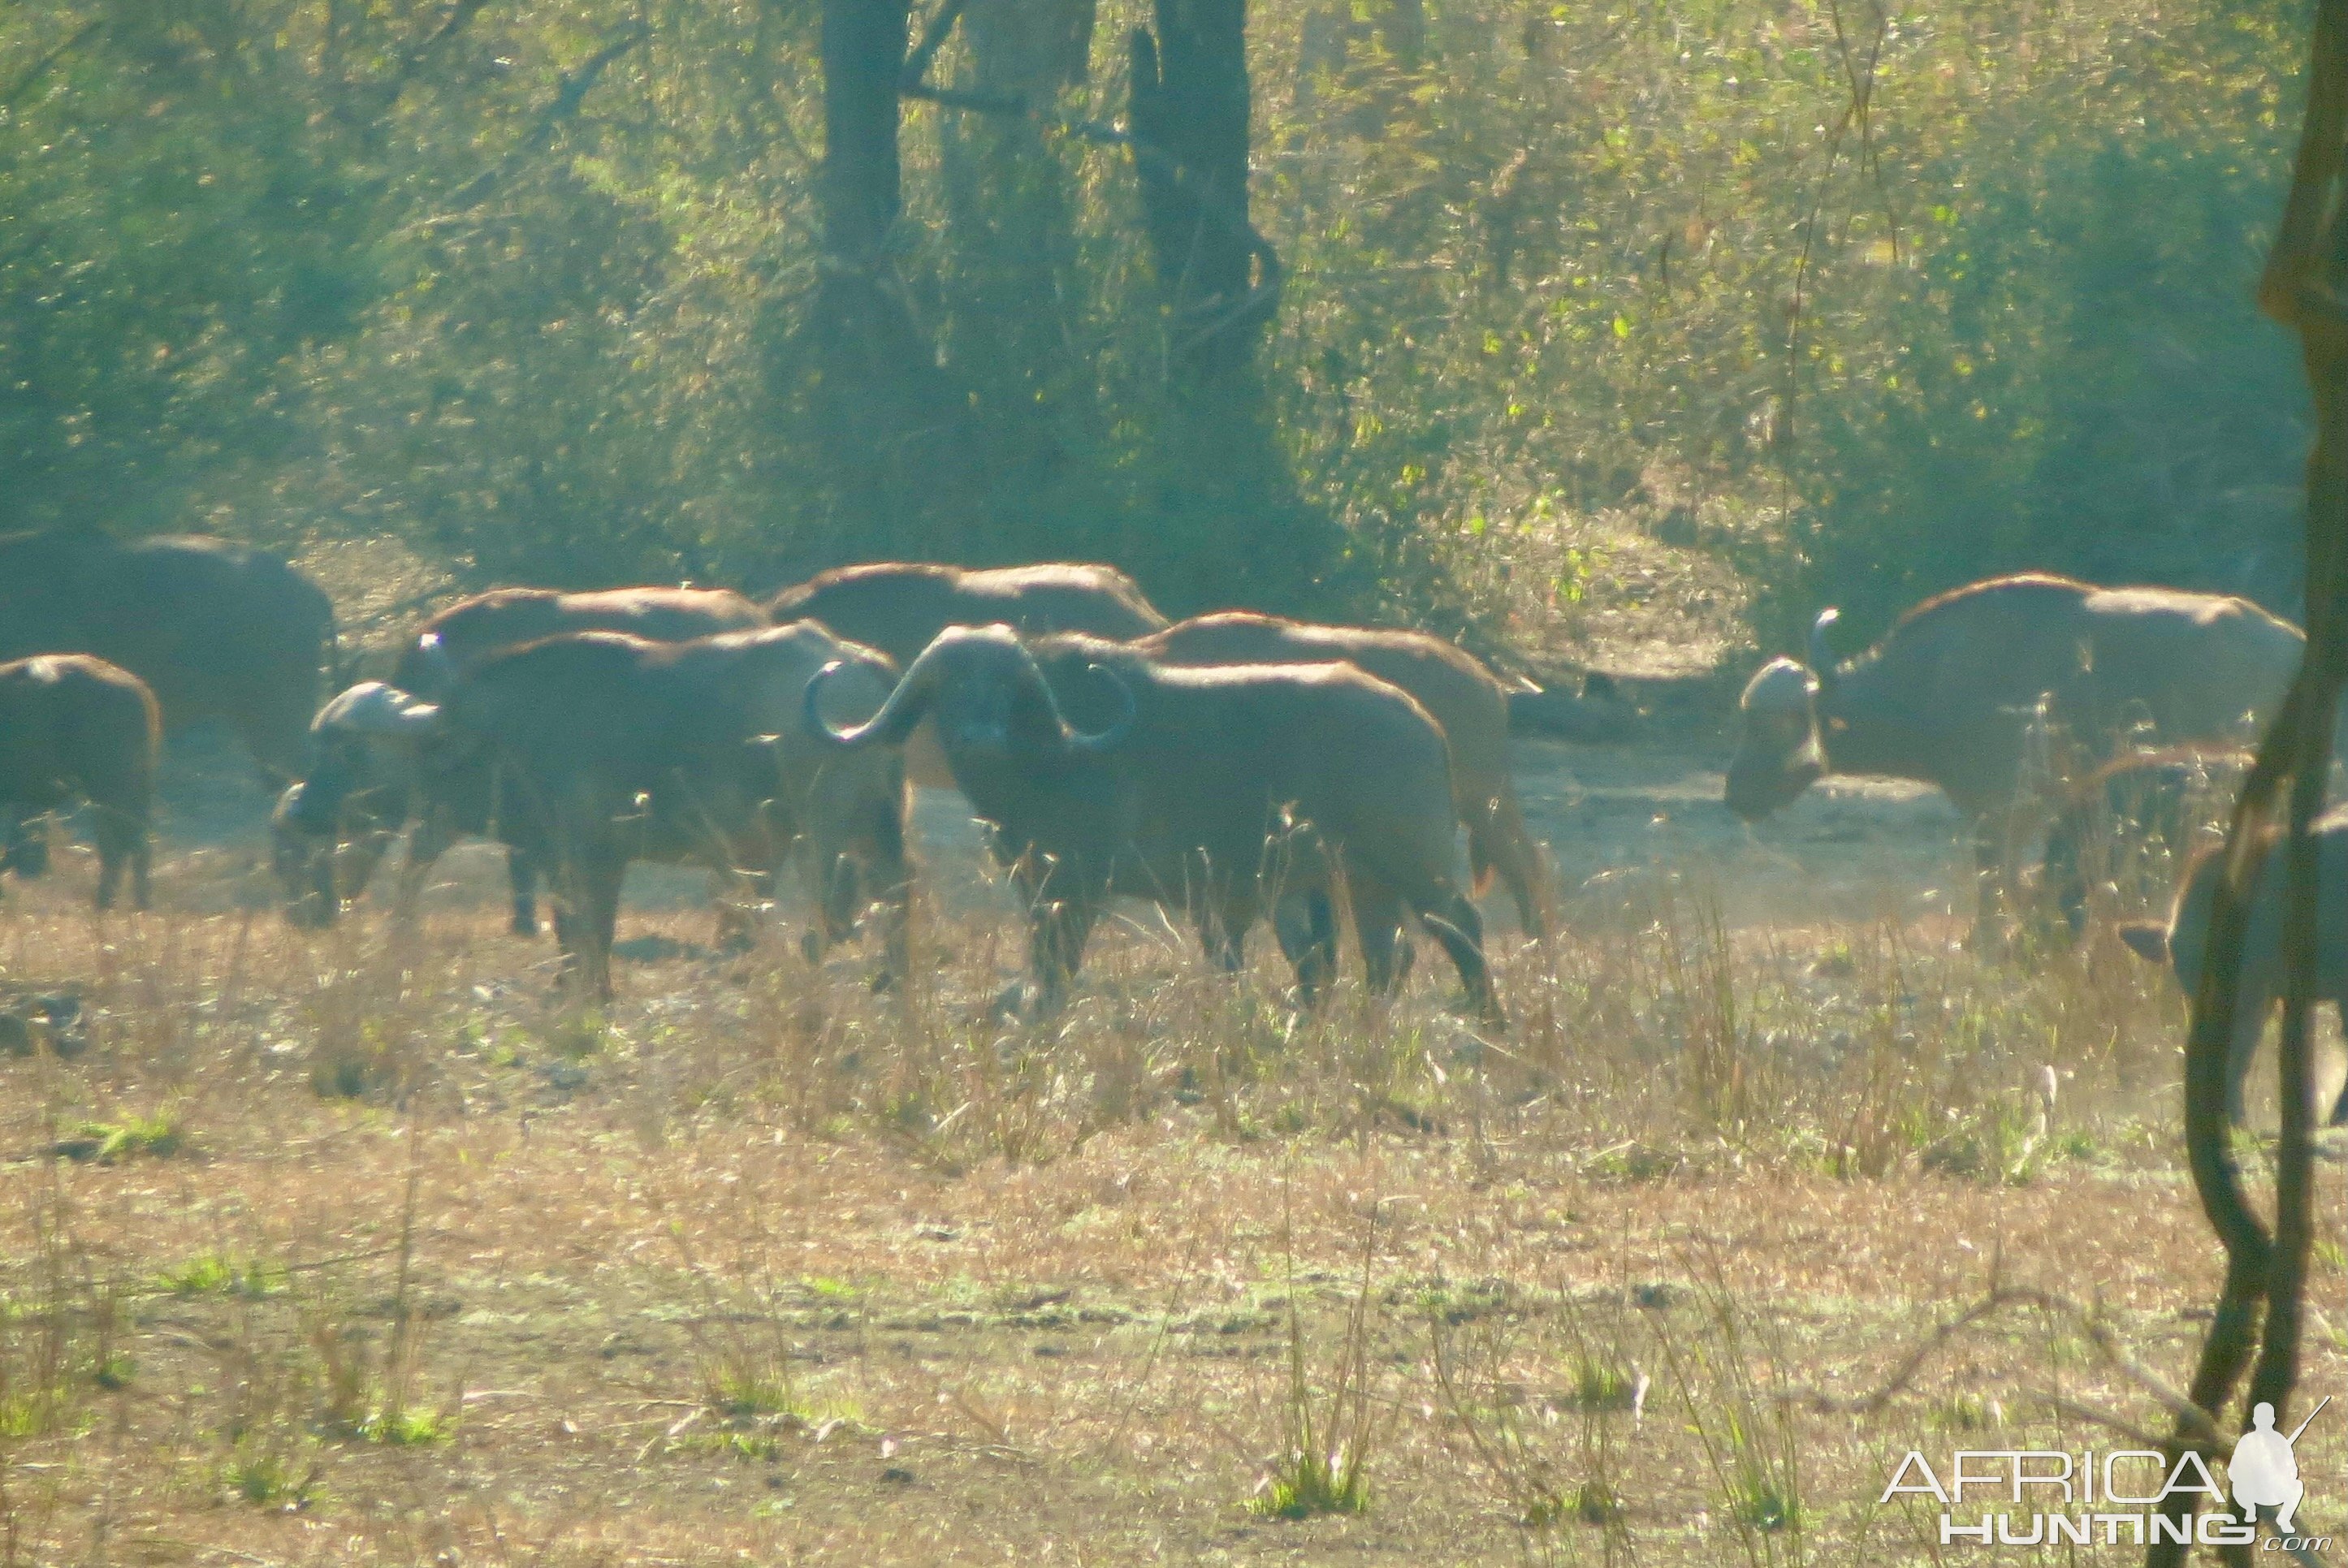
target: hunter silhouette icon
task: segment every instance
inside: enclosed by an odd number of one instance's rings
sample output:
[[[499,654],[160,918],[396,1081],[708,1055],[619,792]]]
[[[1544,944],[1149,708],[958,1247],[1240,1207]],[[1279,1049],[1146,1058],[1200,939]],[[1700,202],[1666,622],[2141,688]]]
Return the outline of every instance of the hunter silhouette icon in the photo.
[[[2330,1400],[2327,1395],[2288,1438],[2274,1430],[2275,1415],[2272,1405],[2263,1401],[2253,1407],[2253,1430],[2238,1438],[2229,1466],[2233,1499],[2240,1509],[2243,1523],[2254,1523],[2259,1507],[2277,1509],[2272,1528],[2283,1534],[2291,1534],[2294,1512],[2305,1491],[2299,1476],[2293,1446],[2313,1418]]]

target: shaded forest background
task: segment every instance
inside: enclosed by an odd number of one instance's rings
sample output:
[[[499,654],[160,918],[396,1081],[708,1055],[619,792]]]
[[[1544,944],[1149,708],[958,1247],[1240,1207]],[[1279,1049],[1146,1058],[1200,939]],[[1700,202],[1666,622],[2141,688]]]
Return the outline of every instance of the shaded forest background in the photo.
[[[1754,629],[1773,642],[1829,598],[1867,625],[1934,588],[2019,566],[2246,591],[2296,617],[2298,499],[2309,416],[2292,348],[2250,303],[2297,118],[2276,87],[2305,26],[2301,3],[2003,0],[1894,10],[1782,0],[1552,5],[1547,0],[1260,0],[1246,12],[1251,216],[1265,247],[1234,258],[1249,315],[1220,360],[1169,266],[1151,148],[1186,134],[1177,104],[1132,102],[1137,28],[1159,42],[1171,94],[1179,30],[1229,0],[971,0],[947,31],[937,10],[839,0],[23,0],[0,10],[0,526],[213,530],[278,544],[393,533],[470,579],[581,583],[690,578],[765,588],[834,562],[903,554],[980,563],[1066,556],[1119,562],[1175,611],[1226,603],[1398,619],[1524,641],[1608,569],[1589,519],[1609,514],[1734,564],[1755,588]],[[901,107],[901,211],[878,208],[851,255],[826,189],[825,10],[900,56],[935,38]],[[899,333],[883,397],[854,385],[836,323],[856,308],[888,313]]]

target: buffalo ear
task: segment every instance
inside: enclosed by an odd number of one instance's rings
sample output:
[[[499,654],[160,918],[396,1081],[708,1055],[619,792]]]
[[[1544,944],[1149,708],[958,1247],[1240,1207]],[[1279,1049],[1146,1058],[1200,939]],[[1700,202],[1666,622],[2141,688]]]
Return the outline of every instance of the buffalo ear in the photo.
[[[2155,922],[2144,921],[2129,921],[2119,924],[2117,930],[2123,941],[2140,957],[2154,963],[2166,963],[2169,958],[2168,934],[2166,927]]]

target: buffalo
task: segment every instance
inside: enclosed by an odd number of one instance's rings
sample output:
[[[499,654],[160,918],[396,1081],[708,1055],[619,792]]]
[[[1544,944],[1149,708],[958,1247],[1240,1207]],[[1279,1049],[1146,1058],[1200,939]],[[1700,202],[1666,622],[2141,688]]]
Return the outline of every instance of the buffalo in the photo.
[[[594,630],[625,632],[653,641],[672,641],[767,626],[766,613],[742,595],[728,590],[638,586],[582,593],[517,587],[492,590],[464,599],[429,618],[401,650],[388,689],[427,702],[438,699],[462,671],[493,653],[561,633]],[[335,832],[314,831],[304,784],[289,787],[273,821],[273,861],[287,897],[289,917],[302,926],[331,924],[342,900],[358,892],[407,815],[407,787],[396,748],[383,750],[375,723],[392,712],[380,696],[349,702],[345,692],[312,722],[304,769],[386,766],[391,774],[348,796],[347,818]],[[411,846],[402,887],[412,896],[421,874],[458,833],[481,833],[487,811],[438,817]],[[529,937],[539,929],[536,898],[538,867],[524,850],[510,851],[513,932]],[[324,754],[337,748],[358,748],[366,754],[328,762]]]
[[[775,594],[765,606],[774,620],[816,619],[841,636],[887,653],[901,665],[908,664],[949,626],[1004,623],[1025,634],[1075,631],[1123,641],[1146,635],[1169,624],[1128,576],[1110,566],[1078,563],[1048,563],[997,569],[966,569],[932,563],[886,562],[837,568]]]
[[[93,654],[136,675],[150,690],[170,729],[213,719],[234,730],[264,774],[283,779],[301,764],[304,738],[335,645],[333,608],[322,589],[283,559],[216,538],[187,537],[121,541],[93,532],[55,529],[0,538],[0,660],[67,651]]]
[[[427,812],[420,797],[415,713],[435,712],[427,701],[386,682],[366,681],[338,693],[314,718],[304,777],[287,786],[270,821],[272,866],[285,896],[287,918],[296,926],[319,928],[334,922],[342,902],[362,890],[394,839],[413,819],[417,826],[402,866],[394,908],[409,912],[428,867],[461,835],[489,836],[499,815],[494,793],[488,785],[463,794],[446,790]],[[516,933],[534,934],[537,870],[525,851],[510,852]]]
[[[160,755],[161,720],[156,697],[136,675],[101,659],[83,654],[46,654],[0,665],[0,825],[5,832],[5,865],[21,875],[36,875],[46,868],[46,842],[26,831],[26,820],[81,799],[90,804],[101,867],[95,899],[98,909],[112,907],[128,868],[136,908],[149,907],[150,863],[149,824]]]
[[[2054,576],[2023,575],[1983,581],[1942,594],[1907,611],[1876,646],[1847,662],[1834,660],[1827,642],[1838,612],[1824,610],[1811,631],[1812,665],[1780,657],[1755,674],[1740,699],[1740,733],[1726,777],[1725,804],[1747,822],[1769,815],[1828,772],[1910,778],[1940,786],[1972,826],[1984,925],[1994,910],[1994,881],[2042,702],[2069,736],[2093,754],[2109,750],[2112,734],[2145,721],[2166,741],[2230,740],[2276,705],[2297,667],[2304,640],[2296,629],[2241,598],[2150,588],[2106,589]]]
[[[1524,928],[1538,938],[1549,933],[1550,898],[1541,854],[1524,821],[1509,772],[1509,694],[1476,658],[1437,638],[1409,630],[1313,625],[1246,612],[1226,612],[1189,619],[1129,643],[1134,653],[1163,665],[1348,663],[1410,694],[1437,722],[1448,740],[1457,813],[1468,829],[1470,860],[1479,894],[1497,874],[1509,889]],[[1049,675],[1054,662],[1047,642],[1037,646]],[[1086,640],[1075,639],[1079,661]]]
[[[969,569],[930,563],[886,562],[838,568],[782,590],[766,602],[776,621],[802,617],[816,619],[842,637],[881,651],[906,666],[950,626],[1005,623],[1025,635],[1076,631],[1124,641],[1159,630],[1169,624],[1129,577],[1111,566],[1080,563],[1047,563],[996,569]],[[932,787],[952,787],[952,774],[926,725],[915,733],[906,752],[915,782]]]
[[[805,621],[667,644],[608,631],[565,634],[489,656],[458,675],[438,704],[385,688],[368,721],[376,752],[413,769],[421,835],[432,828],[435,841],[484,826],[551,872],[558,893],[555,925],[568,975],[595,997],[610,997],[609,959],[623,872],[632,859],[701,862],[723,872],[745,871],[763,887],[788,860],[800,866],[820,907],[805,943],[811,958],[849,935],[864,906],[876,897],[889,905],[882,982],[902,976],[908,880],[903,835],[906,802],[901,760],[893,751],[842,759],[801,731],[801,694],[818,670],[836,664],[848,673],[835,685],[870,712],[895,684],[895,666]],[[329,774],[305,779],[298,815],[330,825],[365,775]]]
[[[1091,644],[1092,678],[1113,694],[1118,716],[1094,731],[1071,728],[1034,653],[1009,625],[946,630],[911,662],[877,713],[859,726],[835,729],[819,712],[828,677],[807,689],[808,727],[848,749],[901,743],[922,720],[932,719],[953,781],[994,829],[994,850],[1025,897],[1032,924],[1031,953],[1042,1009],[1057,1007],[1075,976],[1089,933],[1111,896],[1138,897],[1187,914],[1224,968],[1239,967],[1245,933],[1268,907],[1296,895],[1309,912],[1309,931],[1281,934],[1308,1002],[1325,980],[1334,925],[1331,893],[1341,877],[1354,902],[1373,983],[1389,984],[1396,972],[1388,941],[1406,909],[1446,948],[1478,1012],[1496,1024],[1501,1017],[1481,946],[1480,917],[1451,875],[1457,829],[1447,745],[1437,723],[1408,694],[1347,664],[1172,668],[1110,641]]]
[[[2287,857],[2281,835],[2272,835],[2253,851],[2258,857],[2241,954],[2234,1022],[2227,1067],[2229,1114],[2238,1124],[2244,1120],[2244,1086],[2258,1044],[2284,985],[2282,949]],[[2212,847],[2198,856],[2181,878],[2167,920],[2126,922],[2118,929],[2129,948],[2149,961],[2168,964],[2188,997],[2198,994],[2206,957],[2209,918],[2227,860],[2222,849]],[[2317,968],[2314,996],[2348,1018],[2348,810],[2334,809],[2313,825],[2318,854]],[[2330,1112],[2334,1125],[2348,1120],[2348,1089],[2344,1089]]]
[[[459,672],[490,654],[565,632],[600,630],[623,632],[654,641],[675,641],[770,625],[768,616],[747,598],[730,590],[675,587],[635,587],[578,592],[527,588],[499,589],[467,598],[432,616],[403,649],[392,676],[392,685],[426,699],[437,698]]]

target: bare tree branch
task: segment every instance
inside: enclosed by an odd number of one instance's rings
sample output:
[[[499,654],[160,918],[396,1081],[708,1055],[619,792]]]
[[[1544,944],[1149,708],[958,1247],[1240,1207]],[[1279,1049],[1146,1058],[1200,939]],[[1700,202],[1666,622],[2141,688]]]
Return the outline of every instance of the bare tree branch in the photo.
[[[542,150],[563,122],[577,116],[585,97],[611,65],[651,36],[651,26],[640,18],[631,28],[561,77],[555,95],[529,134],[512,150],[451,194],[447,210],[413,226],[419,231],[453,223],[481,203],[496,185],[510,176],[522,160]]]
[[[931,65],[964,10],[968,0],[945,0],[925,27],[922,38],[906,60],[901,77],[900,91],[903,97],[927,97],[925,79]]]

